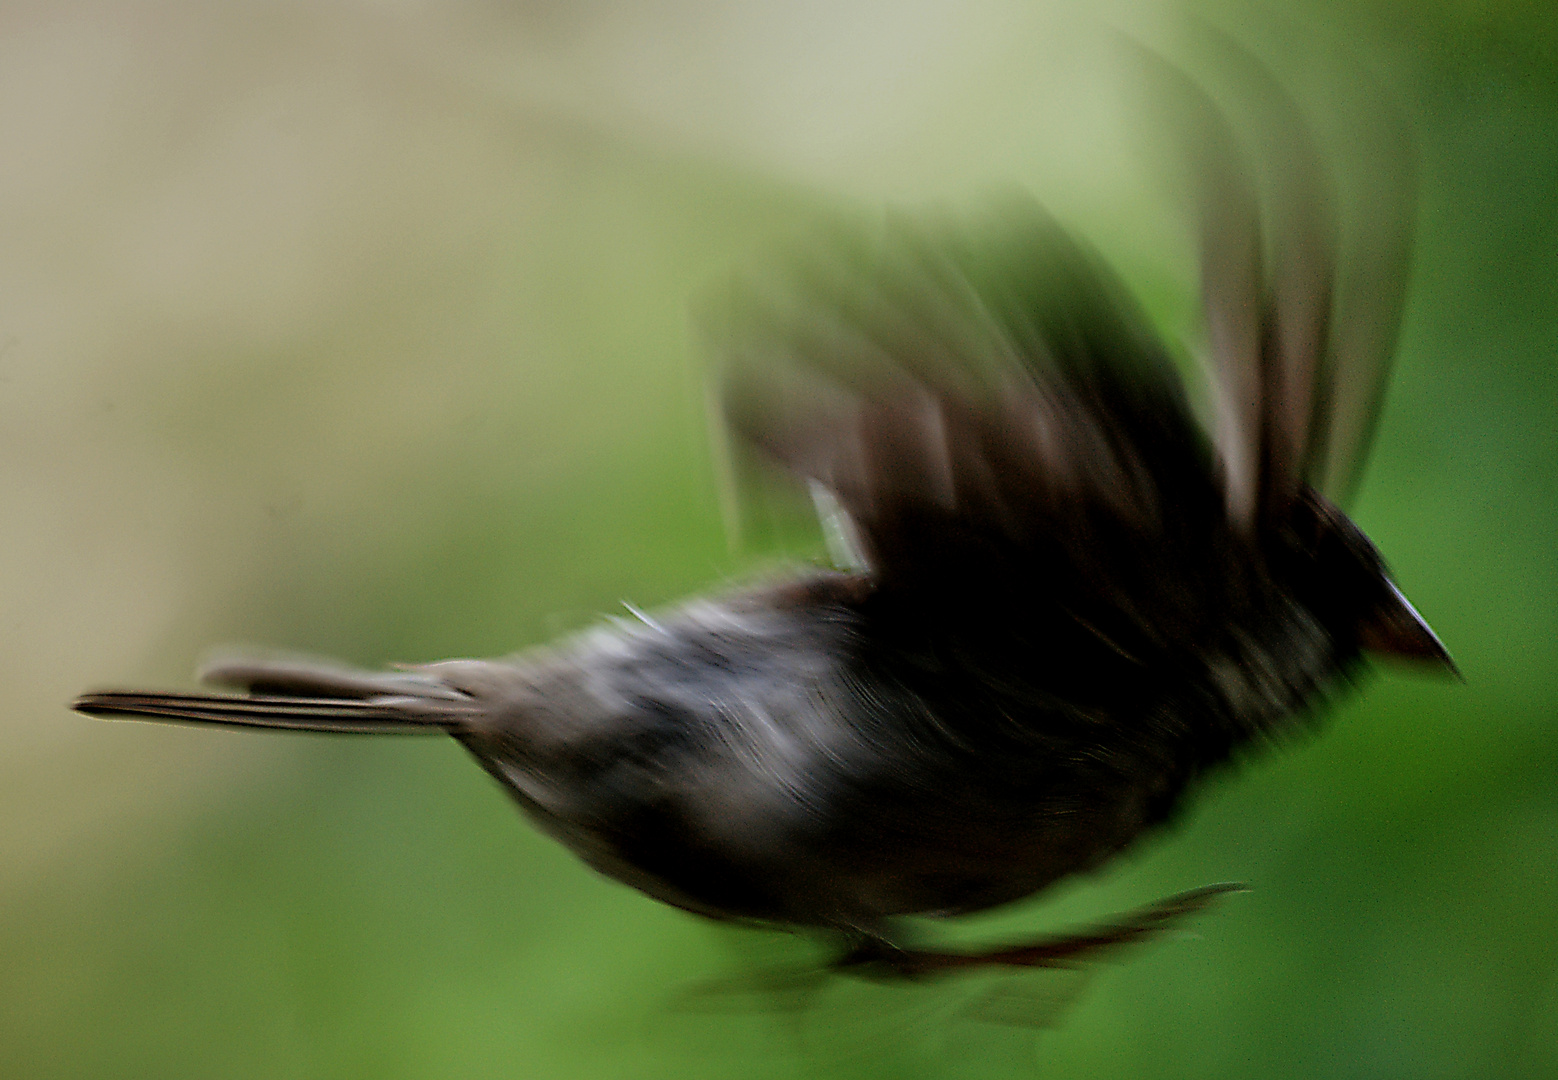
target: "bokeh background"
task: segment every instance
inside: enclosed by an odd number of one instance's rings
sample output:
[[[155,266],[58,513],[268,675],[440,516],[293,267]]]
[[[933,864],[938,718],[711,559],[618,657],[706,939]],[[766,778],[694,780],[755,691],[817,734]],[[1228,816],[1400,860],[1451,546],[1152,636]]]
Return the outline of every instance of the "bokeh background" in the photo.
[[[672,1076],[1553,1077],[1558,1067],[1558,18],[1545,0],[1382,0],[1215,12],[1283,70],[1349,55],[1377,72],[1417,121],[1424,156],[1420,241],[1398,364],[1357,515],[1458,658],[1466,685],[1383,673],[1314,740],[1214,784],[1177,832],[1092,879],[973,926],[974,937],[1066,925],[1213,880],[1244,879],[1255,887],[1199,921],[1197,938],[1163,942],[1097,972],[1053,1030],[1004,1029],[958,1019],[952,990],[845,988],[795,1013],[686,991],[712,975],[750,970],[776,946],[718,931],[595,876],[529,828],[452,742],[258,735],[88,720],[63,705],[89,685],[183,685],[205,647],[231,641],[287,645],[368,663],[507,653],[620,611],[718,587],[776,554],[727,543],[688,305],[709,283],[824,208],[967,201],[999,185],[1025,184],[1103,249],[1171,329],[1188,322],[1195,287],[1183,228],[1123,135],[1107,27],[1150,35],[1164,13],[1151,6],[952,0],[479,2],[7,3],[0,10],[0,782],[0,1077],[667,1077]]]

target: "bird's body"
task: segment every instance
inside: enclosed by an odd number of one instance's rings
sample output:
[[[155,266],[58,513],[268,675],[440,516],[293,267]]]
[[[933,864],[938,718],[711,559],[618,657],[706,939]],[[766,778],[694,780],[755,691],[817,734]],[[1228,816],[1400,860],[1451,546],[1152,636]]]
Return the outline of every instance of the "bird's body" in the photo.
[[[668,903],[708,916],[884,935],[896,915],[967,913],[1022,898],[1068,875],[1093,868],[1171,816],[1191,782],[1243,746],[1294,723],[1360,660],[1359,643],[1332,637],[1289,596],[1197,594],[1205,607],[1175,625],[1107,636],[1086,619],[1039,617],[1055,598],[1002,572],[1000,591],[981,590],[995,608],[895,592],[864,574],[813,572],[685,606],[660,618],[614,621],[560,647],[502,660],[445,662],[381,675],[293,661],[219,663],[206,671],[207,680],[250,687],[250,698],[185,698],[189,720],[315,729],[435,728],[454,735],[542,827],[598,870]],[[101,694],[85,706],[94,711],[167,715],[171,701]],[[1224,636],[1223,646],[1169,634],[1195,622]]]
[[[723,419],[736,447],[824,490],[859,550],[860,569],[801,571],[634,622],[621,619],[559,646],[497,661],[453,661],[380,674],[309,662],[234,660],[207,669],[207,679],[248,691],[248,697],[123,693],[87,694],[76,705],[85,712],[333,731],[444,730],[460,741],[544,828],[600,871],[669,903],[707,916],[834,930],[853,940],[886,941],[898,916],[973,912],[1017,899],[1100,864],[1172,816],[1197,778],[1241,752],[1301,725],[1350,679],[1368,649],[1449,663],[1441,646],[1396,590],[1372,544],[1321,492],[1345,493],[1365,449],[1391,336],[1376,325],[1331,325],[1332,260],[1319,193],[1297,189],[1276,270],[1263,271],[1256,199],[1215,110],[1170,74],[1198,140],[1203,210],[1203,286],[1224,422],[1214,436],[1195,420],[1169,352],[1111,274],[1031,203],[1010,203],[976,223],[898,219],[828,232],[774,280],[742,289],[710,322],[723,351]]]
[[[1218,668],[1168,682],[1146,665],[1101,641],[1087,672],[1103,692],[1058,698],[1053,667],[1012,664],[1001,653],[1035,655],[1043,643],[1022,639],[987,643],[933,624],[905,625],[897,602],[857,575],[819,574],[721,600],[698,602],[656,622],[598,631],[559,654],[529,662],[434,665],[427,674],[472,696],[472,714],[455,735],[547,829],[602,871],[680,907],[715,916],[874,931],[898,914],[962,914],[1018,899],[1076,871],[1091,869],[1170,815],[1189,782],[1249,738],[1250,699],[1265,699],[1261,724],[1286,722],[1293,712],[1289,686],[1336,678],[1344,666],[1336,644],[1314,633],[1262,644],[1259,662],[1220,656]],[[1268,686],[1253,685],[1245,673],[1280,670]],[[1005,599],[1020,606],[1032,603],[1018,591]]]

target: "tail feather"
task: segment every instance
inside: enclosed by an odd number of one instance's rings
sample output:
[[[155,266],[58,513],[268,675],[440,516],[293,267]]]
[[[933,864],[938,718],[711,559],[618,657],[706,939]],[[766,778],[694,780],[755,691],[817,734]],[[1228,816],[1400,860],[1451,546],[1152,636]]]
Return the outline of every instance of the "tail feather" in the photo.
[[[329,698],[212,695],[115,691],[83,694],[70,705],[75,710],[93,716],[115,716],[189,723],[348,733],[436,733],[445,730],[446,724],[408,710],[392,698],[379,701]]]
[[[202,680],[247,691],[242,695],[117,691],[87,693],[73,701],[72,708],[85,714],[190,723],[349,733],[435,733],[456,727],[467,712],[459,706],[471,699],[435,677],[415,670],[378,672],[355,669],[332,661],[292,655],[233,653],[209,662],[201,673]]]
[[[253,695],[293,698],[366,699],[395,696],[451,700],[463,700],[466,696],[435,677],[412,670],[386,672],[361,670],[326,660],[292,656],[278,657],[234,653],[216,656],[202,667],[199,677],[202,682],[241,689]]]

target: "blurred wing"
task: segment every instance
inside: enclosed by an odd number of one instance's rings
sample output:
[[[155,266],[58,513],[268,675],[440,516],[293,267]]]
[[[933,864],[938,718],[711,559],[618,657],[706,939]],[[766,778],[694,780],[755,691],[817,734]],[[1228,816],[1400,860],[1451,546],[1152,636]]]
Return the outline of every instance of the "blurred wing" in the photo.
[[[1367,160],[1356,161],[1353,171],[1330,346],[1331,379],[1324,420],[1328,438],[1325,454],[1311,458],[1310,483],[1343,506],[1355,493],[1377,423],[1403,313],[1416,225],[1417,173],[1415,143],[1407,116],[1397,107],[1384,87],[1364,78],[1368,118],[1349,140],[1352,145],[1368,150]]]
[[[1270,277],[1263,300],[1257,364],[1266,383],[1261,430],[1262,466],[1259,501],[1269,509],[1285,509],[1314,471],[1314,462],[1324,459],[1332,381],[1328,350],[1336,261],[1336,228],[1330,178],[1314,137],[1297,106],[1266,67],[1220,32],[1203,26],[1203,35],[1252,120],[1249,131],[1265,197],[1264,216]],[[1204,209],[1203,218],[1216,214]]]
[[[1212,367],[1220,398],[1219,451],[1225,465],[1230,516],[1244,524],[1281,516],[1306,483],[1339,500],[1349,495],[1359,475],[1379,409],[1400,314],[1411,235],[1412,180],[1410,138],[1380,92],[1369,95],[1381,121],[1355,145],[1368,147],[1369,157],[1345,242],[1339,241],[1332,175],[1301,110],[1268,69],[1232,40],[1204,24],[1196,36],[1211,54],[1211,66],[1236,95],[1247,122],[1242,139],[1213,99],[1182,71],[1146,49],[1135,49],[1145,71],[1154,109],[1165,121],[1188,167],[1199,226],[1203,299]],[[1247,166],[1245,148],[1259,168]]]
[[[1109,517],[1149,541],[1178,523],[1177,514],[1212,487],[1209,459],[1171,361],[1120,285],[1031,201],[1012,201],[972,226],[895,217],[862,229],[836,228],[769,278],[738,286],[710,320],[710,333],[723,355],[722,409],[731,435],[798,477],[825,486],[849,520],[867,563],[886,579],[911,577],[971,552],[1007,553],[1055,542],[1084,557],[1090,522]]]
[[[1260,203],[1238,140],[1217,104],[1185,73],[1155,53],[1126,38],[1123,44],[1137,63],[1144,83],[1143,96],[1158,133],[1172,143],[1173,155],[1187,172],[1197,226],[1202,297],[1210,367],[1218,404],[1216,442],[1223,469],[1229,517],[1247,531],[1253,527],[1267,483],[1270,418],[1276,408],[1273,396],[1277,375],[1268,337],[1270,299],[1265,280]]]

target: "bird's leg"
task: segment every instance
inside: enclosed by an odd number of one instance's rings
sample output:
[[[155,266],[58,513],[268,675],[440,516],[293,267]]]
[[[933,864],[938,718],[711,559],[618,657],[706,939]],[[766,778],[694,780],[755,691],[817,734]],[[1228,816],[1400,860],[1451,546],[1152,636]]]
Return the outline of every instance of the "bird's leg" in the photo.
[[[1087,928],[1060,935],[1049,935],[1024,943],[1005,945],[979,952],[950,951],[900,947],[878,934],[861,934],[848,940],[846,950],[831,966],[833,970],[870,978],[911,979],[947,972],[994,967],[1074,967],[1112,951],[1161,934],[1229,892],[1244,891],[1245,885],[1223,882],[1178,894]]]

